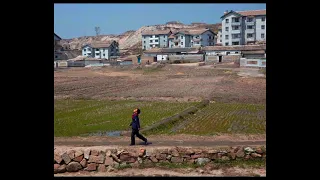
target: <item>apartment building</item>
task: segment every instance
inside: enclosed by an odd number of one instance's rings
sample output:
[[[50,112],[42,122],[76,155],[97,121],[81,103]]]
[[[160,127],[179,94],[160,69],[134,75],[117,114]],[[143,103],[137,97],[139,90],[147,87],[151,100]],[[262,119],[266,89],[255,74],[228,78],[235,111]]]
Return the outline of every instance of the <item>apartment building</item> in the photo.
[[[220,26],[218,30],[218,32],[216,36],[215,37],[215,45],[221,46],[222,44],[222,26]]]
[[[178,30],[180,31],[174,33],[169,36],[169,48],[176,48],[195,47],[214,46],[215,42],[214,43],[215,36],[216,34],[209,29],[195,29],[191,30]]]
[[[119,56],[119,46],[118,42],[114,41],[110,41],[108,42],[96,42],[82,46],[82,56],[90,57],[100,59],[108,59]]]
[[[227,10],[221,18],[222,20],[222,46],[239,45],[244,45],[261,43],[266,41],[266,10],[261,10],[239,11],[232,11],[228,12]]]
[[[142,33],[142,47],[145,51],[146,50],[153,48],[165,48],[169,46],[168,37],[173,33],[169,30],[159,30],[155,31],[147,31]]]

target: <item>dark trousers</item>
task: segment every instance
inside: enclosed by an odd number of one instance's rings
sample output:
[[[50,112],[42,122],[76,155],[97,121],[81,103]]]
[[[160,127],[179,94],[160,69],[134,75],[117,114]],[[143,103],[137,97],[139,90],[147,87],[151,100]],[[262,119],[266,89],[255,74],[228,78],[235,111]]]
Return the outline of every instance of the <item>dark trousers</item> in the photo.
[[[134,145],[135,143],[135,136],[137,136],[137,137],[145,142],[147,142],[147,139],[143,136],[140,134],[138,129],[132,129],[131,138],[131,144]]]

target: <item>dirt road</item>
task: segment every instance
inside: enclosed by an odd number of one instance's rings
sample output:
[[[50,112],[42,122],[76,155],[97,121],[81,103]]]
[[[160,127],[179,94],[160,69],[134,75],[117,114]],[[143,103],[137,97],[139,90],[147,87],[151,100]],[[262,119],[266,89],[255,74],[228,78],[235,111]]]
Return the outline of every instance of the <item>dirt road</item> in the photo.
[[[176,146],[199,147],[203,147],[226,146],[235,146],[254,145],[252,146],[261,145],[266,145],[266,140],[264,135],[251,135],[253,136],[237,135],[207,136],[180,135],[173,135],[171,136],[161,135],[159,136],[153,136],[147,137],[150,144],[147,146]],[[102,137],[93,136],[89,137],[56,137],[54,140],[54,146],[70,146],[75,147],[98,146],[128,146],[130,142],[130,137]],[[140,139],[136,138],[136,145],[143,145],[143,143]]]

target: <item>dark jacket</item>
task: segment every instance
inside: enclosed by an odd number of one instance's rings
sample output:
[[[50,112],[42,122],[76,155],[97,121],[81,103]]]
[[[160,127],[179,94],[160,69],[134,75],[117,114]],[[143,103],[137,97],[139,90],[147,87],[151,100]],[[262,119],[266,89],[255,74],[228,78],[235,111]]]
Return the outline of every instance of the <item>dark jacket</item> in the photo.
[[[132,125],[132,129],[139,129],[140,128],[140,124],[138,114],[134,113],[132,116],[132,121],[130,125],[131,127]]]

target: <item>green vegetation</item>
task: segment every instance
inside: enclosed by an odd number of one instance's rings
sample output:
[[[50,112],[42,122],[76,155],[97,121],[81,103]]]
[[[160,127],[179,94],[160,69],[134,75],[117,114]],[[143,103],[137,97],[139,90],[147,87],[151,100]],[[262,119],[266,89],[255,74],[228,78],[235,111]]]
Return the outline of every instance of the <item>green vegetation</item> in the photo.
[[[259,168],[266,167],[266,160],[264,159],[251,159],[247,160],[241,159],[237,159],[239,160],[222,161],[224,160],[215,160],[211,162],[210,162],[207,164],[213,166],[214,169],[228,168],[232,167],[247,168]],[[180,168],[196,168],[206,166],[204,165],[193,164],[183,163],[176,163],[164,162],[160,162],[158,163],[153,163],[145,164],[143,163],[139,165],[139,168],[160,167],[163,168],[173,169]]]
[[[211,103],[210,105],[203,108],[194,114],[188,114],[184,116],[180,116],[174,121],[169,122],[171,123],[164,124],[155,129],[149,131],[144,134],[178,134],[183,133],[183,134],[206,135],[210,135],[218,133],[236,133],[255,134],[266,133],[266,116],[265,105],[259,104],[230,103]]]
[[[196,102],[188,102],[184,103],[176,102],[153,102],[126,100],[121,101],[97,100],[73,100],[70,99],[66,100],[55,100],[54,109],[54,134],[56,137],[63,136],[75,136],[97,132],[128,130],[131,119],[132,110],[138,106],[142,111],[140,115],[141,123],[141,128],[145,127],[161,120],[164,118],[169,117],[187,108],[196,104]]]

